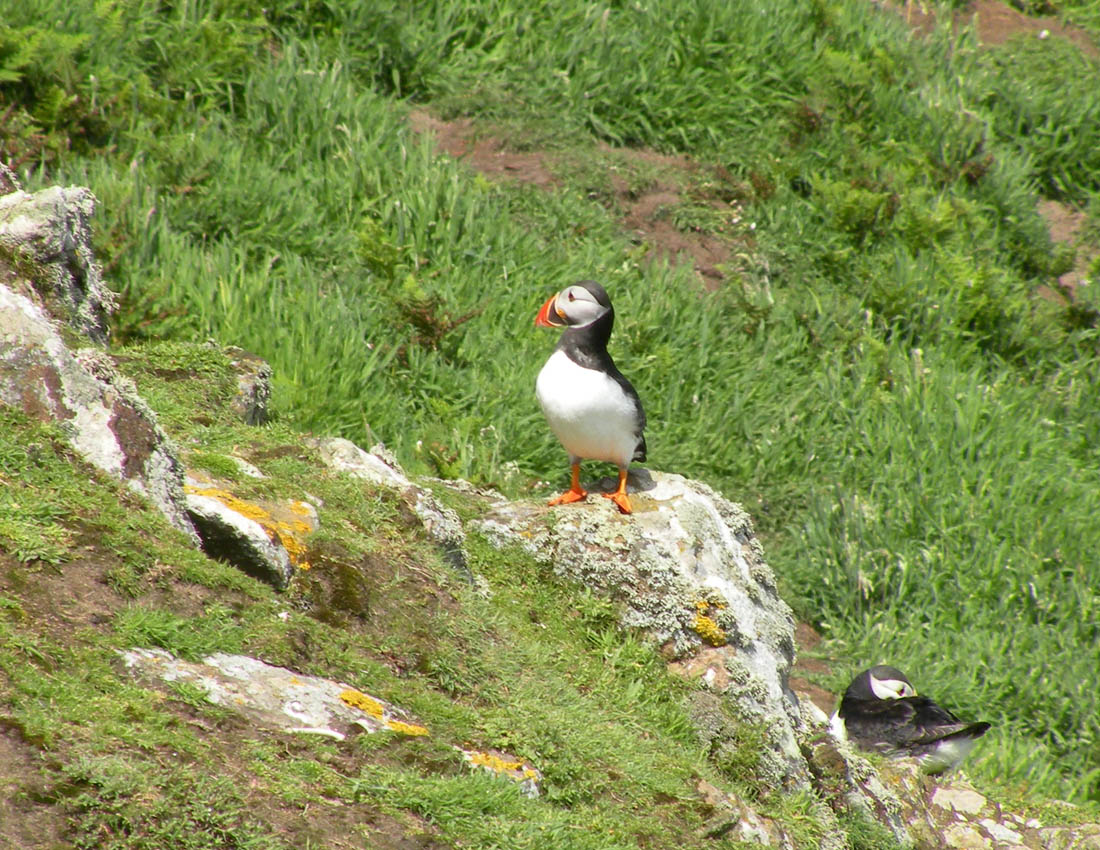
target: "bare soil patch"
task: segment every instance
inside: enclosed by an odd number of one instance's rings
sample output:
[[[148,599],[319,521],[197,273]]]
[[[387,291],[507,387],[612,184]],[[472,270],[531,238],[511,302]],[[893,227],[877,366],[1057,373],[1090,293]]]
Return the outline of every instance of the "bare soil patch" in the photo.
[[[1029,16],[999,0],[974,0],[965,10],[955,11],[952,17],[956,29],[968,26],[973,27],[979,43],[992,46],[1003,44],[1012,38],[1020,36],[1033,36],[1037,38],[1059,37],[1068,40],[1088,55],[1099,56],[1100,52],[1092,38],[1084,31],[1064,24],[1055,16]],[[885,6],[894,10],[904,17],[909,25],[918,33],[928,33],[935,28],[937,21],[935,10],[931,5],[911,0],[903,3],[895,0],[887,0]]]
[[[0,847],[30,850],[45,850],[65,846],[62,840],[66,830],[66,820],[63,812],[50,801],[41,753],[38,748],[24,740],[20,729],[10,723],[0,713]],[[0,694],[4,688],[0,681]]]
[[[687,201],[712,207],[718,214],[727,214],[732,227],[740,218],[735,198],[746,191],[722,174],[702,175],[700,166],[685,155],[667,155],[644,149],[624,149],[601,145],[599,151],[640,167],[654,176],[640,186],[632,185],[627,178],[613,170],[599,177],[610,181],[610,197],[594,186],[589,195],[618,214],[623,229],[635,243],[648,245],[647,259],[663,259],[671,263],[691,263],[703,284],[715,289],[724,278],[720,267],[730,259],[734,233],[713,234],[700,227],[677,227],[671,212]],[[415,132],[432,134],[437,148],[492,180],[507,180],[544,189],[556,188],[562,184],[555,174],[567,155],[551,151],[521,151],[513,149],[507,140],[467,118],[445,121],[418,109],[410,114],[410,125]]]

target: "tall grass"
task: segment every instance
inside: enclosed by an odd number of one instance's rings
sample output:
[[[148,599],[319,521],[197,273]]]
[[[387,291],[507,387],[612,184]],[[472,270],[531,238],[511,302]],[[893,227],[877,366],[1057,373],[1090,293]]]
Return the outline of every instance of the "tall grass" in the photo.
[[[1023,44],[992,54],[944,30],[922,44],[866,2],[660,2],[600,7],[578,3],[300,3],[275,10],[190,1],[167,11],[137,0],[101,5],[39,1],[8,10],[13,28],[49,21],[72,37],[56,62],[13,66],[18,82],[1,89],[38,133],[37,159],[22,168],[29,183],[86,182],[102,200],[98,248],[126,301],[119,336],[213,337],[257,351],[275,366],[278,411],[303,427],[387,442],[412,469],[494,483],[516,493],[565,474],[564,459],[532,402],[533,377],[554,340],[531,326],[540,299],[579,277],[605,282],[618,310],[612,351],[647,403],[652,466],[703,478],[747,504],[767,538],[770,558],[801,614],[821,626],[855,666],[889,660],[962,714],[996,723],[972,764],[987,776],[1028,781],[1044,794],[1100,799],[1100,713],[1088,683],[1098,664],[1095,513],[1097,452],[1096,337],[1087,299],[1074,314],[1034,294],[1062,268],[1035,208],[1036,193],[1096,203],[1096,63],[1067,52],[1075,76],[1065,88],[1050,57]],[[745,207],[739,249],[745,258],[718,293],[700,292],[689,268],[647,263],[578,184],[547,192],[490,185],[409,133],[404,120],[409,100],[518,127],[553,127],[559,142],[594,160],[593,140],[682,151],[728,170]],[[85,109],[61,109],[58,91]]]

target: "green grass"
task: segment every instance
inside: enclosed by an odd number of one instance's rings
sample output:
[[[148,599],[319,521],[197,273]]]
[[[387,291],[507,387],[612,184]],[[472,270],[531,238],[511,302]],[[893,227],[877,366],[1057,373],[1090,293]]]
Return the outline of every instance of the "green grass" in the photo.
[[[274,365],[279,429],[305,428],[390,445],[409,469],[497,484],[513,495],[542,492],[537,482],[565,480],[565,462],[532,401],[533,376],[554,339],[530,327],[540,300],[576,278],[598,277],[610,290],[619,316],[612,351],[647,403],[652,466],[702,478],[747,505],[765,536],[770,560],[798,612],[824,629],[849,664],[832,685],[868,663],[889,660],[961,714],[997,724],[969,764],[980,777],[1030,783],[1038,794],[1100,800],[1097,703],[1088,685],[1098,662],[1096,632],[1096,296],[1088,286],[1072,310],[1035,295],[1066,267],[1034,209],[1038,196],[1067,200],[1088,210],[1096,234],[1100,137],[1097,62],[1054,40],[980,51],[968,35],[908,39],[901,22],[863,2],[671,3],[617,6],[440,0],[412,11],[398,3],[301,4],[266,13],[258,4],[184,3],[170,12],[137,0],[106,5],[42,1],[4,6],[0,98],[16,108],[1,138],[32,189],[55,182],[89,184],[101,200],[96,247],[125,303],[115,334],[129,340],[214,338],[264,355]],[[719,293],[698,292],[690,269],[648,263],[589,194],[607,163],[597,141],[683,152],[730,175],[726,191],[743,205],[741,225],[726,234],[737,253]],[[518,147],[553,138],[562,185],[549,192],[493,185],[434,152],[405,128],[410,104],[509,128]],[[52,518],[8,510],[0,530],[28,558],[65,558]],[[238,434],[228,423],[202,423],[168,400],[164,421],[199,428],[210,452],[229,453]],[[429,666],[440,687],[463,689],[468,670],[441,656]],[[683,229],[707,224],[696,208],[669,212]],[[1064,13],[1097,32],[1087,3],[1069,3]],[[32,35],[51,49],[26,54],[15,47]]]
[[[317,474],[318,464],[283,426],[239,426],[207,402],[231,373],[203,348],[172,345],[121,349],[120,361],[144,391],[163,405],[174,437],[200,447],[199,457],[219,453],[227,442],[264,470],[266,495],[296,492],[311,468],[310,491],[320,500],[323,532],[311,539],[313,568],[284,595],[193,552],[174,566],[173,536],[157,513],[108,507],[124,493],[64,452],[40,456],[16,497],[61,505],[70,491],[83,491],[82,511],[98,512],[99,534],[126,544],[84,545],[64,581],[47,558],[16,558],[5,541],[0,568],[0,695],[4,728],[45,757],[40,804],[51,806],[66,823],[65,837],[76,847],[319,847],[359,838],[372,844],[425,830],[439,841],[540,847],[549,835],[568,847],[712,846],[692,831],[703,821],[694,786],[700,777],[748,795],[754,779],[748,747],[738,764],[709,760],[687,716],[688,684],[670,675],[658,651],[637,636],[621,634],[613,605],[555,579],[521,551],[499,551],[476,537],[469,540],[470,557],[487,584],[476,590],[457,577],[395,497],[345,477]],[[195,687],[132,681],[116,653],[132,646],[160,647],[194,661],[211,652],[245,652],[273,663],[345,681],[403,707],[431,728],[430,738],[412,741],[385,732],[343,742],[269,733],[206,701]],[[455,745],[510,750],[543,772],[541,801],[530,802],[508,781],[469,772]],[[0,439],[16,444],[39,428],[10,413]],[[61,530],[78,527],[83,518],[55,509],[48,521]],[[143,570],[131,561],[142,551],[165,559]],[[353,572],[363,584],[354,600],[340,582]],[[18,467],[13,453],[4,475],[30,472],[26,453]],[[82,605],[113,613],[92,617]],[[211,424],[196,431],[196,417]]]

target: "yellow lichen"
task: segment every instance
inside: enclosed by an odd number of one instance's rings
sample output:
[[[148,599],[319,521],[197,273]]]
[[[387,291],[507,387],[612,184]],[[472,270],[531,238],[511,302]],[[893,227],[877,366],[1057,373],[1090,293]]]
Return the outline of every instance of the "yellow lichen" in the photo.
[[[429,730],[423,726],[385,717],[385,708],[381,702],[354,689],[346,689],[340,695],[340,699],[346,704],[354,708],[358,708],[370,716],[383,721],[384,725],[391,730],[400,734],[411,736],[422,736],[429,735]]]
[[[380,719],[383,717],[384,709],[382,704],[373,698],[353,689],[347,689],[340,694],[340,698],[343,702],[352,707],[357,708],[374,717]]]
[[[718,624],[714,619],[699,612],[692,622],[691,627],[705,642],[715,647],[724,645],[729,641],[726,632]]]
[[[221,488],[209,486],[197,486],[186,483],[184,492],[214,499],[234,511],[258,523],[273,542],[278,541],[286,551],[292,564],[304,570],[312,566],[305,559],[306,548],[303,539],[313,532],[313,527],[305,521],[285,521],[276,519],[269,510],[257,504],[246,501]],[[292,501],[288,508],[295,514],[308,516],[310,512],[309,504],[299,501]]]
[[[391,719],[386,721],[386,726],[393,731],[410,736],[424,736],[429,735],[429,730],[425,727],[419,725]]]
[[[535,780],[539,778],[538,772],[521,761],[512,761],[501,758],[491,753],[478,751],[465,752],[467,757],[472,764],[490,769],[497,773],[521,774],[523,778]]]

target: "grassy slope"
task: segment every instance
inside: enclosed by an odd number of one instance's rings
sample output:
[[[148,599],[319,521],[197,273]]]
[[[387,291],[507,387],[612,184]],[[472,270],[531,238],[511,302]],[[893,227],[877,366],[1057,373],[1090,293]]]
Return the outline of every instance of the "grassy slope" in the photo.
[[[959,712],[998,724],[972,762],[976,772],[1075,799],[1098,798],[1100,707],[1090,683],[1097,665],[1097,409],[1094,310],[1088,298],[1069,311],[1034,294],[1065,266],[1033,208],[1039,193],[1087,206],[1095,236],[1100,147],[1096,63],[1055,42],[979,52],[964,36],[913,43],[898,22],[860,2],[682,3],[619,6],[437,3],[409,15],[404,4],[301,4],[265,18],[259,6],[188,3],[158,14],[150,3],[39,3],[12,8],[12,26],[58,21],[44,54],[0,53],[15,78],[4,94],[22,104],[7,144],[39,147],[24,169],[31,187],[58,181],[90,184],[103,203],[100,252],[127,300],[123,334],[217,338],[253,349],[275,364],[279,409],[303,427],[386,441],[409,466],[525,490],[534,479],[560,478],[563,463],[530,398],[534,372],[550,341],[526,330],[541,298],[578,277],[599,277],[611,290],[620,316],[613,351],[648,403],[653,465],[703,478],[750,505],[767,536],[770,559],[802,614],[823,627],[853,664],[892,660]],[[551,194],[492,186],[439,157],[404,128],[408,98],[447,114],[471,114],[509,128],[518,143],[557,145],[583,164],[597,140],[683,151],[725,170],[723,191],[745,209],[727,286],[717,294],[699,293],[689,269],[646,265],[576,178]]]
[[[230,452],[261,466],[267,478],[237,481],[240,496],[300,497],[302,480],[321,503],[321,529],[310,541],[310,568],[285,595],[197,553],[158,515],[72,457],[57,433],[8,412],[0,425],[0,475],[9,487],[0,503],[0,719],[11,759],[0,766],[7,793],[0,815],[0,844],[108,848],[236,848],[453,846],[599,848],[734,846],[695,834],[709,813],[694,788],[700,778],[754,798],[752,746],[743,749],[736,764],[711,759],[697,741],[685,707],[686,684],[670,676],[656,650],[620,633],[614,608],[575,587],[563,587],[520,552],[501,552],[471,538],[472,565],[487,581],[488,594],[457,580],[396,497],[340,476],[320,474],[320,461],[298,445],[298,434],[280,426],[242,426],[225,407],[235,385],[225,356],[207,347],[161,346],[123,350],[122,362],[196,465],[226,474]],[[274,663],[345,681],[399,705],[430,726],[431,737],[411,739],[385,732],[344,742],[264,732],[207,703],[192,687],[140,687],[121,672],[115,649],[156,645],[192,659],[214,651],[250,653]],[[453,745],[505,748],[541,767],[544,798],[532,803],[509,781],[469,775]],[[816,825],[804,810],[807,800],[761,799],[761,809],[802,828],[800,846],[815,847]],[[57,844],[35,843],[37,827],[54,836]]]

